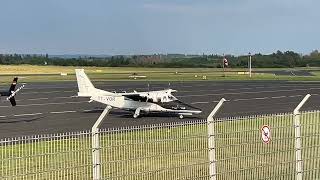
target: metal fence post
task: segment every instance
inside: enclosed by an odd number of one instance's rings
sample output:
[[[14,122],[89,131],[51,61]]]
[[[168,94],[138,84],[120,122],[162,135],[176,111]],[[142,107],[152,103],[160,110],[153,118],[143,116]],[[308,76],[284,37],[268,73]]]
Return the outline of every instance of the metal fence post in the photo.
[[[103,121],[106,115],[110,112],[111,108],[110,106],[107,106],[97,120],[92,128],[92,149],[93,167],[93,180],[100,180],[101,178],[101,172],[100,155],[100,151],[99,132],[99,128]]]
[[[301,132],[300,117],[300,113],[299,111],[300,109],[305,103],[309,98],[312,95],[308,94],[304,97],[304,98],[294,110],[293,114],[294,116],[295,137],[295,152],[296,170],[296,180],[302,180],[303,176],[303,165],[301,145]]]
[[[214,124],[214,120],[213,118],[222,105],[226,100],[223,97],[215,107],[207,118],[208,130],[208,140],[209,158],[209,174],[210,180],[216,180],[216,166],[215,147],[215,135]]]

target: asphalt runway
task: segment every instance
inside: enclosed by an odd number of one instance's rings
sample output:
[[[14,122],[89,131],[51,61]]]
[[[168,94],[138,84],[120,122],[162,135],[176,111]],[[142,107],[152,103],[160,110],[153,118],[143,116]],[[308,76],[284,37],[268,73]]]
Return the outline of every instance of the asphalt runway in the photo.
[[[276,71],[272,70],[274,71],[268,70],[270,71],[253,71],[256,73],[266,73],[273,74],[277,76],[313,76],[315,75],[310,72],[305,70],[278,70]]]
[[[131,81],[129,82],[93,82],[96,87],[110,91],[124,91],[131,92],[135,90],[139,91],[156,90],[164,89],[169,87],[179,91],[174,95],[182,101],[202,109],[203,113],[194,117],[187,117],[182,120],[175,116],[155,115],[149,115],[134,119],[131,113],[117,109],[113,109],[111,113],[104,122],[102,128],[108,128],[154,124],[205,119],[219,100],[223,97],[229,100],[223,106],[216,117],[230,117],[274,113],[291,112],[308,92],[313,95],[301,110],[315,110],[320,109],[320,83],[315,82],[299,83],[295,82],[275,81],[255,82],[251,81],[245,82],[211,82],[207,81],[187,82],[171,82],[170,85],[166,82],[150,82],[149,89],[146,82]],[[18,106],[12,107],[2,96],[0,104],[0,138],[58,133],[82,131],[83,130],[90,130],[92,126],[101,113],[105,105],[98,103],[88,103],[89,98],[82,98],[76,97],[77,91],[77,87],[76,82],[61,82],[57,83],[28,83],[24,89],[16,96]],[[6,90],[8,87],[1,86],[0,90]]]

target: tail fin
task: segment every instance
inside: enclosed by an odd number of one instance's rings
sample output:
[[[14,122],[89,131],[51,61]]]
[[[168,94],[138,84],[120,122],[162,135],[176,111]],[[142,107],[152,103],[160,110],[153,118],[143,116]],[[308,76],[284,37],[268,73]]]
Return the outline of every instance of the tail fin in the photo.
[[[18,79],[18,77],[15,77],[13,80],[13,81],[10,87],[9,92],[12,93],[15,89]]]
[[[91,97],[96,89],[91,82],[87,75],[85,74],[84,69],[75,69],[77,81],[79,92],[78,91],[78,96],[87,97]]]
[[[9,91],[1,92],[0,93],[1,96],[10,96],[15,90],[15,89],[17,82],[18,78],[16,76],[13,80],[13,81],[9,89]]]

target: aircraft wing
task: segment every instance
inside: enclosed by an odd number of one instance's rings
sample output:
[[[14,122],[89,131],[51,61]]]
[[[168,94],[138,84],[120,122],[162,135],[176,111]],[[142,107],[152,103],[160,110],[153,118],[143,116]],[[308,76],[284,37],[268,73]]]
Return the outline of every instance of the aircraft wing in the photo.
[[[177,92],[177,90],[171,89],[163,89],[165,90],[152,91],[138,92],[136,91],[128,93],[116,93],[123,96],[138,95],[142,96],[146,96],[146,94],[159,93],[168,93],[170,94],[174,92]]]

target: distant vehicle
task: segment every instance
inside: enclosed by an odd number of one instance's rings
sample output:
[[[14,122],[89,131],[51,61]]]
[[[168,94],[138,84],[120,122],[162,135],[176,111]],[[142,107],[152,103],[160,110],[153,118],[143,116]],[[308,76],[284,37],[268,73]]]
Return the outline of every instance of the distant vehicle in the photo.
[[[10,102],[12,106],[16,106],[15,96],[17,92],[18,92],[25,87],[23,86],[25,85],[20,86],[19,88],[15,90],[17,84],[18,78],[19,77],[15,77],[13,80],[13,81],[8,91],[1,91],[0,94],[1,98],[3,96],[7,97],[6,100],[10,101]]]
[[[135,118],[139,117],[143,113],[161,113],[178,115],[178,117],[182,119],[185,116],[191,116],[195,114],[199,114],[202,112],[200,108],[193,107],[180,101],[171,94],[177,90],[168,89],[157,91],[139,92],[135,91],[131,93],[122,93],[110,92],[103,90],[95,88],[85,73],[83,69],[75,69],[79,91],[78,94],[79,97],[90,97],[90,101],[96,101],[107,105],[113,107],[125,110],[134,112],[133,117]]]

